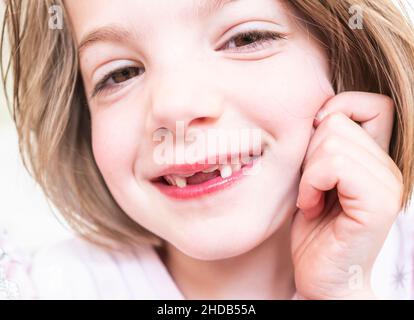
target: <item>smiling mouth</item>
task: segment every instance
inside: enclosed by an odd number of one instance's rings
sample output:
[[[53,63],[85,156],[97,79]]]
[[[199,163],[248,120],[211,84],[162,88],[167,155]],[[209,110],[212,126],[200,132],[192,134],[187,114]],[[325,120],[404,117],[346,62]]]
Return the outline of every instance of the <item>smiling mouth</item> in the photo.
[[[189,166],[200,170],[189,171],[187,166],[187,173],[169,173],[161,176],[152,181],[151,181],[161,192],[170,197],[183,200],[186,199],[190,199],[202,196],[225,189],[241,179],[247,175],[248,170],[252,169],[262,157],[263,153],[258,156],[251,156],[246,164],[219,164],[196,166]]]
[[[166,175],[161,178],[169,185],[176,186],[180,188],[184,188],[188,185],[194,185],[201,184],[205,182],[220,176],[223,180],[233,175],[233,173],[236,173],[246,166],[245,165],[237,164],[232,165],[230,164],[225,164],[223,165],[214,165],[209,168],[192,174],[184,175]]]

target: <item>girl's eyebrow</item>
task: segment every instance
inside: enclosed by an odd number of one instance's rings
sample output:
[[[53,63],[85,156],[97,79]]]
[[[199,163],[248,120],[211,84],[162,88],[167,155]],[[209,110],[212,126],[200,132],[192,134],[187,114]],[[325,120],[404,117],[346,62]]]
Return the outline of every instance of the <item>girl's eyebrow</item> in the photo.
[[[115,24],[110,24],[105,26],[94,29],[86,34],[82,39],[78,47],[78,53],[81,54],[83,50],[92,45],[99,42],[121,42],[125,39],[131,37],[131,32],[127,29],[121,25]]]
[[[78,47],[78,53],[80,54],[88,47],[98,42],[121,42],[127,38],[131,37],[131,32],[126,28],[120,25],[116,24],[112,24],[94,29],[86,33],[82,38]],[[191,9],[191,14],[198,16],[208,16],[221,9],[226,5],[230,3],[236,2],[240,2],[242,0],[198,0],[196,6]]]

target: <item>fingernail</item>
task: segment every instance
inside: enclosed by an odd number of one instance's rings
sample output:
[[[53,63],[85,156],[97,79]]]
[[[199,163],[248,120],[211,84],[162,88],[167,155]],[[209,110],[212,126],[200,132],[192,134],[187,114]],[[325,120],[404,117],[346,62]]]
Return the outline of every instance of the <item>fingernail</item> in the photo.
[[[316,120],[319,122],[321,122],[326,115],[326,112],[323,110],[320,111],[316,114],[315,119]]]

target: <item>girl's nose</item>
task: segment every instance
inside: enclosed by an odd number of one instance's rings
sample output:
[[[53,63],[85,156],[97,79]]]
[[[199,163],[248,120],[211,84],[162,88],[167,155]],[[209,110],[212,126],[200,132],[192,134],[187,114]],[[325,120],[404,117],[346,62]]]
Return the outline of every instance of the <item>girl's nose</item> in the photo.
[[[171,132],[175,132],[177,121],[183,123],[186,130],[191,125],[211,123],[219,119],[223,112],[223,102],[218,91],[214,87],[213,83],[205,80],[198,76],[194,77],[194,72],[180,72],[180,70],[176,70],[176,75],[164,74],[154,86],[151,102],[151,119],[152,133],[161,128],[166,128]]]

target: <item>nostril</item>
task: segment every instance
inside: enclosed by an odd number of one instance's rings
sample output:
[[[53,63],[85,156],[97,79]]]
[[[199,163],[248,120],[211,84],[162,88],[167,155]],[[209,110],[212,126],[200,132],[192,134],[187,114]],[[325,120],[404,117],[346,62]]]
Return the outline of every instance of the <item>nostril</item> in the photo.
[[[205,117],[200,117],[198,118],[197,118],[193,120],[192,120],[190,124],[195,125],[203,125],[208,124],[212,122],[214,122],[214,120],[213,118]]]

